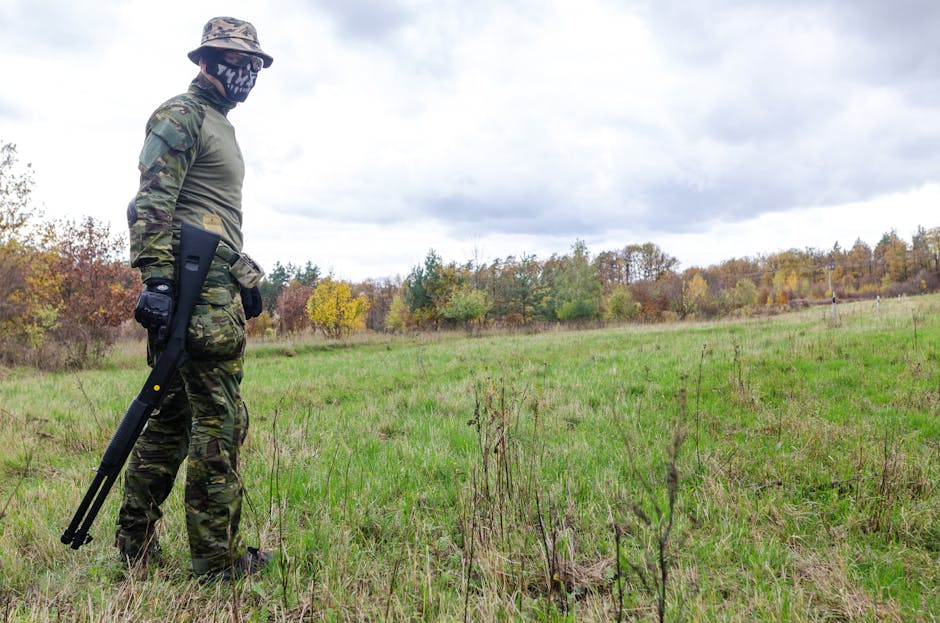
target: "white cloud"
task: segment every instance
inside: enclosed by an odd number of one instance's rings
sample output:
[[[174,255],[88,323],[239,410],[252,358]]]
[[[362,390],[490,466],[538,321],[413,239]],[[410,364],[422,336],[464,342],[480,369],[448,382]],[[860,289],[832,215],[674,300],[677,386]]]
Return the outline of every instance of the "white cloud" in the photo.
[[[662,235],[658,240],[659,244],[670,253],[678,256],[684,268],[694,266],[705,267],[733,257],[755,257],[789,249],[801,249],[810,248],[828,250],[838,243],[842,249],[848,249],[859,239],[874,247],[883,235],[894,229],[901,238],[909,241],[919,226],[937,221],[933,214],[940,201],[940,185],[931,183],[906,192],[880,196],[866,201],[827,206],[817,206],[785,211],[763,213],[751,218],[734,222],[710,222],[700,232]]]
[[[37,195],[51,216],[96,216],[123,230],[123,208],[137,186],[136,160],[147,116],[160,102],[185,89],[196,70],[184,53],[197,46],[203,22],[213,15],[230,14],[253,21],[275,64],[263,72],[249,100],[231,113],[248,166],[245,190],[245,246],[265,263],[311,261],[354,279],[405,273],[433,248],[450,260],[567,252],[574,240],[585,239],[594,252],[652,239],[687,265],[791,247],[846,245],[859,236],[871,243],[893,227],[906,236],[918,225],[937,226],[930,204],[940,168],[939,63],[930,60],[940,21],[932,4],[904,1],[904,10],[888,11],[875,2],[821,5],[803,0],[786,1],[623,4],[606,0],[333,2],[166,1],[158,12],[142,0],[87,9],[55,0],[8,0],[0,6],[0,18],[21,25],[0,47],[9,88],[0,97],[0,140],[17,143],[23,161],[34,163]]]

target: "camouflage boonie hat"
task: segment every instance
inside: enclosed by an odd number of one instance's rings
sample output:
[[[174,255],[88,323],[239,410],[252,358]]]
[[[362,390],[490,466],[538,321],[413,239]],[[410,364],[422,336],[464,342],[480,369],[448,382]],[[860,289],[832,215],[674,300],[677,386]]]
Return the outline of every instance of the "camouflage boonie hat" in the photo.
[[[212,48],[245,52],[260,56],[263,60],[263,67],[269,67],[273,62],[273,57],[262,51],[259,43],[256,29],[251,23],[231,17],[216,17],[209,20],[204,27],[200,47],[188,53],[188,58],[195,63],[199,63],[201,53],[204,48]]]

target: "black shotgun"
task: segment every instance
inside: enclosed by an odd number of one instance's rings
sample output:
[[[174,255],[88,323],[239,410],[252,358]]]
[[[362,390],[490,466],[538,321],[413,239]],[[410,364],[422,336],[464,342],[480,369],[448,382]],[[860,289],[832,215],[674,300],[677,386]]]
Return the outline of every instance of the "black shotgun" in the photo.
[[[157,358],[143,388],[130,405],[106,449],[93,481],[81,502],[71,522],[61,537],[61,542],[76,550],[93,539],[88,532],[103,503],[151,414],[160,407],[172,377],[188,357],[185,348],[187,328],[220,239],[218,235],[186,224],[181,225],[179,263],[177,273],[178,296],[172,317],[169,337],[163,350]]]

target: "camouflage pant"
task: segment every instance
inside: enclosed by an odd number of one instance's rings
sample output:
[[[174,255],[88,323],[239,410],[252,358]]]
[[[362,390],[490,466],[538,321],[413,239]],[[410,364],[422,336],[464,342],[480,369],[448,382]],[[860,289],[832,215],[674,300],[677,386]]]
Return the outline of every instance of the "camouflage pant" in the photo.
[[[247,414],[239,394],[240,372],[224,370],[237,362],[227,362],[223,365],[189,361],[175,376],[161,409],[152,416],[132,452],[124,478],[124,496],[118,519],[117,545],[123,554],[134,558],[153,536],[154,526],[162,515],[160,506],[169,494],[180,466],[187,457],[185,500],[186,519],[193,570],[198,574],[225,568],[247,551],[238,534],[243,489],[238,473],[238,452],[247,427]]]
[[[238,472],[238,453],[247,432],[248,415],[240,394],[240,384],[243,376],[244,316],[240,300],[223,296],[231,281],[227,275],[227,267],[214,264],[206,286],[219,285],[207,292],[220,304],[201,303],[193,313],[186,347],[192,357],[174,376],[160,409],[152,415],[131,454],[124,478],[124,498],[119,512],[116,544],[123,555],[135,559],[154,537],[155,525],[162,515],[160,507],[169,494],[183,460],[188,458],[185,494],[186,520],[193,570],[197,574],[224,569],[246,553],[246,548],[239,535],[243,488]]]

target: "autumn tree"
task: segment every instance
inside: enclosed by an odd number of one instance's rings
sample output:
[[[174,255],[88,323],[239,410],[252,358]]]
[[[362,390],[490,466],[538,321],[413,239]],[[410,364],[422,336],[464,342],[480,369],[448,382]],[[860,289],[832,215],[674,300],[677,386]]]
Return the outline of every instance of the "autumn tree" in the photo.
[[[433,320],[438,316],[435,307],[435,296],[440,289],[440,284],[442,277],[443,265],[440,256],[431,248],[426,257],[423,265],[415,266],[405,280],[404,299],[408,306],[411,314],[419,322],[425,322]]]
[[[708,284],[700,272],[696,272],[691,279],[683,282],[682,307],[680,315],[684,317],[688,315],[695,315],[706,303],[708,295]]]
[[[267,310],[275,310],[277,307],[277,301],[284,289],[290,282],[291,278],[287,268],[279,262],[276,262],[272,269],[267,272],[258,285],[262,298],[263,308]]]
[[[58,282],[57,296],[59,313],[56,325],[51,331],[51,338],[60,345],[64,356],[63,363],[70,366],[81,366],[96,360],[110,348],[116,337],[115,329],[133,316],[133,311],[140,289],[138,274],[122,259],[125,243],[121,236],[111,236],[108,225],[91,218],[87,218],[79,222],[64,222],[57,224],[52,235],[52,247],[55,251],[55,261],[51,268]]]
[[[381,331],[385,329],[386,319],[391,309],[392,303],[396,296],[400,296],[401,288],[400,280],[385,279],[369,279],[354,286],[354,290],[361,293],[368,302],[368,308],[365,319],[365,327],[371,330]]]
[[[0,270],[3,274],[3,279],[0,283],[0,360],[10,364],[23,364],[46,368],[58,367],[56,358],[50,354],[50,332],[58,326],[60,310],[58,296],[64,277],[55,271],[60,259],[53,249],[37,247],[31,240],[12,240],[6,241],[0,248]]]
[[[635,268],[633,264],[634,255],[628,249],[601,252],[595,257],[594,262],[598,277],[601,282],[604,293],[608,295],[616,288],[629,285],[635,278]]]
[[[591,262],[586,244],[581,240],[577,240],[572,248],[572,254],[564,258],[559,269],[555,275],[551,293],[554,310],[557,318],[564,321],[597,319],[601,315],[601,284],[596,272],[596,268]]]
[[[330,276],[320,280],[306,304],[306,314],[315,328],[321,331],[326,337],[335,338],[341,338],[353,330],[364,328],[365,324],[365,316],[369,306],[367,299],[363,295],[353,296],[351,285],[343,281],[335,280]]]
[[[532,321],[543,304],[550,290],[543,278],[543,266],[534,255],[524,254],[518,258],[511,256],[500,264],[494,294],[494,311],[505,321],[513,325],[526,324]]]
[[[24,170],[19,170],[16,146],[12,144],[0,142],[0,245],[16,240],[21,240],[30,219],[35,215],[31,207],[31,195],[33,188],[32,170],[31,165],[26,165]]]
[[[262,296],[264,310],[273,310],[277,309],[277,300],[283,291],[290,283],[295,282],[304,286],[315,287],[319,278],[319,267],[308,261],[303,267],[289,263],[284,265],[277,261],[261,281],[258,286]]]
[[[267,309],[263,309],[260,315],[256,317],[247,320],[246,327],[246,334],[252,338],[267,338],[276,336],[277,329],[274,315]]]
[[[641,280],[634,283],[631,287],[631,293],[636,301],[640,306],[640,315],[644,320],[658,321],[666,319],[676,319],[682,316],[683,310],[683,281],[681,276],[671,271],[662,274],[656,281]]]
[[[632,266],[631,270],[635,275],[634,279],[654,281],[674,270],[678,265],[678,259],[664,252],[659,246],[650,242],[639,245],[630,245],[624,250],[629,256],[628,264]]]
[[[753,306],[757,303],[757,286],[749,279],[742,279],[735,284],[734,293],[734,308],[745,308]]]
[[[291,281],[283,290],[277,300],[276,307],[278,318],[279,332],[289,334],[300,333],[312,327],[310,320],[306,314],[306,305],[314,290],[313,286],[303,284],[297,281]]]
[[[639,312],[639,304],[635,302],[628,286],[624,285],[616,285],[605,299],[604,310],[604,319],[611,321],[623,321],[635,318]]]
[[[896,230],[892,230],[885,234],[874,249],[874,262],[881,275],[882,285],[887,286],[893,283],[900,283],[907,279],[909,273],[908,258],[908,244],[898,236]]]
[[[407,304],[404,300],[403,296],[399,293],[394,295],[385,318],[384,325],[385,330],[389,331],[400,332],[404,331],[410,321],[410,311]]]
[[[924,227],[920,226],[913,235],[910,247],[909,259],[910,273],[917,273],[921,271],[936,273],[935,259],[930,242],[930,237],[927,231]]]
[[[50,270],[55,263],[55,254],[41,251],[37,246],[30,228],[30,218],[34,215],[29,204],[33,186],[30,166],[25,171],[19,170],[15,145],[4,143],[0,145],[0,360],[9,363],[37,363],[28,359],[45,343],[47,330],[55,325],[57,318],[54,295],[59,282]]]
[[[119,237],[111,236],[106,225],[89,218],[81,221],[39,225],[31,221],[36,216],[29,201],[33,185],[29,167],[23,172],[17,172],[15,146],[5,144],[0,147],[0,336],[0,360],[10,363],[29,364],[45,368],[79,367],[93,363],[111,347],[117,335],[117,327],[130,318],[139,288],[139,283],[123,258],[124,241]]]
[[[709,284],[713,284],[716,291],[722,291],[733,289],[738,282],[743,279],[755,280],[759,277],[763,270],[759,259],[744,257],[746,258],[730,258],[701,272]]]
[[[876,281],[873,277],[873,252],[871,247],[860,239],[856,239],[852,247],[846,251],[844,260],[845,268],[840,281],[844,289],[849,289],[857,293],[870,289]]]
[[[441,315],[447,319],[461,324],[466,328],[470,328],[474,323],[481,324],[491,305],[483,291],[472,287],[467,284],[454,290],[446,303],[441,310]]]
[[[438,278],[431,291],[431,295],[436,317],[443,318],[443,311],[452,297],[454,292],[462,288],[472,288],[472,263],[468,262],[460,266],[455,262],[450,262],[441,267]]]
[[[940,227],[933,227],[925,231],[925,241],[927,248],[931,270],[940,278]]]
[[[31,255],[33,251],[29,227],[29,221],[32,215],[30,200],[33,184],[30,167],[26,166],[26,171],[19,171],[17,165],[17,154],[15,145],[4,143],[0,145],[0,326],[3,330],[3,351],[15,350],[10,343],[17,332],[11,324],[28,308],[24,296]]]

